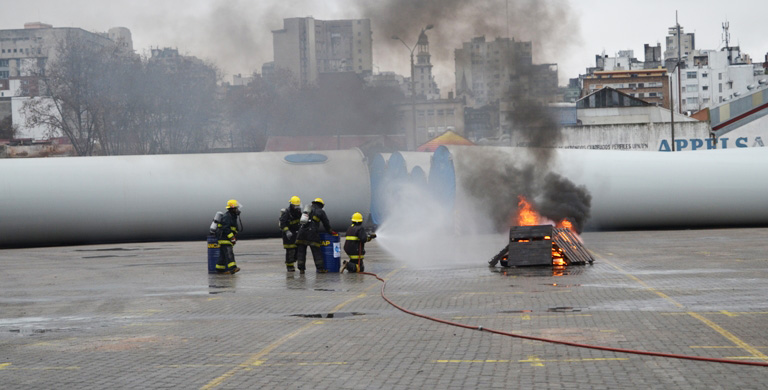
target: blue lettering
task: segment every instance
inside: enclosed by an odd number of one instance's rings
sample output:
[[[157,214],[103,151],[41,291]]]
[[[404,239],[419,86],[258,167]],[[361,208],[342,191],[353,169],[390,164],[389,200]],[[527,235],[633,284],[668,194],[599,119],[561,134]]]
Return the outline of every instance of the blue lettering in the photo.
[[[669,152],[671,151],[670,145],[667,140],[662,140],[658,151],[662,151]]]
[[[746,148],[747,146],[746,142],[747,142],[748,139],[745,137],[738,137],[736,141],[736,147],[741,148]]]
[[[721,148],[723,149],[725,149],[727,148],[727,144],[728,138],[720,138],[722,146],[721,144]]]
[[[691,139],[691,144],[692,150],[696,150],[703,146],[704,142],[702,139]]]
[[[753,147],[759,146],[760,147],[764,147],[764,144],[762,139],[760,136],[756,136],[758,137],[755,137],[755,140],[752,146]]]
[[[716,149],[716,138],[709,138],[706,140],[707,148],[708,150],[712,149]]]
[[[682,150],[688,147],[688,141],[684,139],[678,139],[680,140],[675,140],[676,151],[677,150]]]

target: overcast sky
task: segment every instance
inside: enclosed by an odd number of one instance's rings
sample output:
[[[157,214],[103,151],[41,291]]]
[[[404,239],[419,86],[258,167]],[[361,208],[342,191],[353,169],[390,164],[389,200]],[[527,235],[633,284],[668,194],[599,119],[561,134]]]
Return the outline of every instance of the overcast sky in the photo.
[[[558,63],[561,86],[593,64],[595,55],[603,52],[612,56],[620,50],[632,49],[639,60],[643,60],[643,44],[664,43],[668,28],[674,25],[676,9],[685,32],[695,32],[697,49],[718,49],[724,46],[722,39],[722,22],[729,21],[732,45],[738,45],[757,62],[764,61],[768,48],[768,0],[701,1],[635,0],[616,1],[594,0],[410,0],[292,0],[287,2],[276,0],[1,0],[0,29],[22,28],[25,22],[39,21],[59,27],[78,27],[91,31],[106,31],[112,27],[128,27],[132,33],[135,51],[143,54],[151,47],[176,47],[182,53],[212,61],[225,72],[225,82],[235,73],[249,74],[273,58],[271,30],[282,28],[282,18],[310,16],[320,20],[372,18],[374,46],[374,71],[395,71],[404,75],[409,74],[409,52],[401,43],[390,39],[394,33],[415,44],[420,28],[432,23],[436,27],[428,32],[435,74],[443,95],[454,88],[453,50],[475,36],[485,35],[487,39],[509,35],[518,40],[533,41],[535,63]]]

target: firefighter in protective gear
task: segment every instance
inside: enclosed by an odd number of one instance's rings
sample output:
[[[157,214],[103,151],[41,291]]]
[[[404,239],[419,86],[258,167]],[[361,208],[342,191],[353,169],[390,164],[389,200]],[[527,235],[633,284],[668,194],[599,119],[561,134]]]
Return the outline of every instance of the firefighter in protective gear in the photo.
[[[308,245],[311,249],[313,258],[318,273],[326,273],[327,271],[324,266],[321,247],[320,230],[321,224],[325,231],[336,236],[337,233],[331,229],[330,223],[326,214],[323,209],[324,205],[324,201],[320,198],[316,198],[312,203],[311,208],[306,212],[307,222],[301,224],[298,233],[296,242],[297,246],[297,260],[300,273],[304,273],[306,269],[306,253]]]
[[[288,272],[294,272],[297,259],[297,243],[296,245],[300,219],[302,215],[301,208],[301,199],[297,196],[291,196],[288,207],[281,210],[281,214],[279,220],[279,226],[282,232],[283,245],[286,251],[285,263]]]
[[[348,229],[346,233],[346,238],[344,246],[344,250],[351,260],[345,264],[346,270],[351,273],[364,272],[364,255],[365,253],[364,244],[377,237],[375,233],[368,233],[363,226],[363,217],[361,213],[357,212],[352,215],[352,224]]]
[[[241,206],[237,200],[232,199],[227,202],[227,211],[221,219],[217,226],[216,235],[220,249],[220,255],[216,267],[217,273],[226,273],[233,274],[241,270],[236,264],[233,249],[237,239],[237,235],[242,229],[242,225],[239,221],[240,209]]]

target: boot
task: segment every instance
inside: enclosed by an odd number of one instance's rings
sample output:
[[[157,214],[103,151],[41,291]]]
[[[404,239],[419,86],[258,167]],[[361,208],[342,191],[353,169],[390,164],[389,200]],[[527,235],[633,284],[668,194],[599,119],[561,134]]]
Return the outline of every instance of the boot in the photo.
[[[236,266],[236,267],[231,270],[230,273],[233,274],[234,274],[240,271],[240,268]]]

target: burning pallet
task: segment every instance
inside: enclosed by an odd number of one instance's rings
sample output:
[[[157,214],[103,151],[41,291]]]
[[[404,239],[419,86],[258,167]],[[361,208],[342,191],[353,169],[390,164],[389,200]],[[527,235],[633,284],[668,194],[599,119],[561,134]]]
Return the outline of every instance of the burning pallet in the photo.
[[[583,265],[587,263],[593,263],[594,259],[582,244],[580,240],[569,228],[559,228],[549,225],[536,225],[532,226],[515,226],[510,229],[510,243],[493,258],[488,264],[495,267],[498,262],[504,267],[521,266],[544,266]]]

